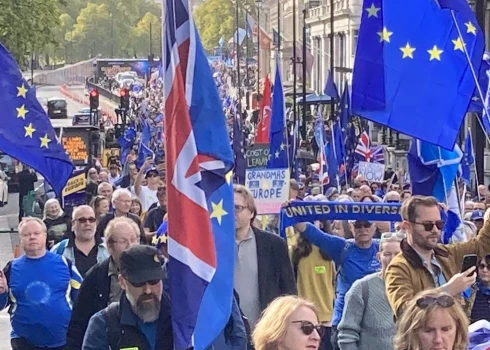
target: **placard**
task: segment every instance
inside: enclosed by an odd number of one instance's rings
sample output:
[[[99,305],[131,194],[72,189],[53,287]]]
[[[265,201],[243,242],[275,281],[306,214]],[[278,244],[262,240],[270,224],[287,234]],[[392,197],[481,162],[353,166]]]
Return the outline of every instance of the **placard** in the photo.
[[[62,143],[74,165],[83,165],[88,164],[89,158],[89,132],[72,132],[64,131],[62,138]]]
[[[82,190],[85,190],[86,186],[86,178],[85,174],[82,169],[82,171],[75,172],[70,179],[69,179],[62,192],[63,197],[64,197]]]
[[[246,181],[245,185],[253,194],[257,208],[257,215],[268,214],[277,214],[280,212],[282,204],[289,198],[289,186],[290,174],[289,169],[246,169]]]
[[[270,145],[268,144],[256,144],[249,147],[246,151],[245,157],[247,162],[247,169],[256,168],[266,168],[269,159],[269,155]]]
[[[373,163],[360,161],[359,163],[359,167],[358,174],[362,176],[369,182],[376,182],[380,183],[384,181],[385,165],[383,164],[377,163]]]

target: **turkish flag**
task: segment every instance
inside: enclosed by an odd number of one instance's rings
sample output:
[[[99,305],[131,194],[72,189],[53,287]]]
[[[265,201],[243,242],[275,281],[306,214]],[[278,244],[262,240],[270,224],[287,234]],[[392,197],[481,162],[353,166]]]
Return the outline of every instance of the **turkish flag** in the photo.
[[[257,133],[255,143],[270,143],[270,134],[271,112],[271,83],[267,75],[264,85],[264,89],[260,113],[259,122],[257,128]]]

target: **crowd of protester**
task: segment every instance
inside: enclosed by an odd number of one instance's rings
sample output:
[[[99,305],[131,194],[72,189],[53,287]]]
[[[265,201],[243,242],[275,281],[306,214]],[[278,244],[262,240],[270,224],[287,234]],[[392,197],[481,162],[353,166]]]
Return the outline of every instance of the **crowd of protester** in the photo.
[[[403,169],[388,170],[383,183],[371,183],[360,175],[341,188],[323,186],[310,166],[306,166],[289,184],[290,200],[363,203],[400,203],[403,222],[352,220],[331,220],[299,223],[287,229],[287,240],[279,236],[279,215],[258,218],[256,202],[250,190],[242,185],[234,184],[236,257],[234,283],[235,293],[230,320],[210,349],[221,350],[269,350],[330,349],[353,350],[391,349],[402,350],[467,349],[469,344],[468,325],[481,320],[490,321],[490,225],[489,220],[490,190],[481,184],[475,197],[461,186],[460,195],[464,202],[464,235],[443,245],[441,235],[444,224],[441,213],[446,207],[431,197],[413,196]],[[160,115],[163,106],[162,81],[155,78],[144,91],[132,93],[130,115],[137,133],[135,148],[121,157],[111,154],[104,165],[95,161],[86,168],[87,184],[84,203],[68,212],[55,197],[43,203],[44,218],[22,217],[19,226],[20,243],[24,254],[8,263],[0,276],[0,308],[8,308],[12,323],[11,345],[14,350],[48,349],[79,350],[134,349],[173,350],[171,311],[172,300],[168,298],[166,230],[167,201],[163,155],[157,153],[162,144],[148,144],[154,155],[142,158],[138,147],[143,131],[139,125],[149,123],[156,129],[162,122]],[[220,95],[224,101],[231,92],[229,67],[217,65],[213,66]],[[463,261],[471,253],[477,256],[477,265],[462,271]],[[247,115],[244,122],[248,139],[253,142],[254,126]]]

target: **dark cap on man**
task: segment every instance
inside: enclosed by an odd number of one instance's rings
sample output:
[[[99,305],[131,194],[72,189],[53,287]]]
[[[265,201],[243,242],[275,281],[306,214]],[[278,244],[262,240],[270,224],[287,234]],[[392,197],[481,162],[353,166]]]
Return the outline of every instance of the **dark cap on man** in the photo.
[[[155,167],[150,167],[147,171],[146,169],[145,177],[145,179],[146,177],[147,179],[150,174],[153,175],[158,176],[159,174],[159,172],[157,168]]]
[[[162,266],[162,260],[158,254],[158,250],[154,247],[143,245],[138,245],[130,248],[122,253],[120,259],[120,274],[132,284],[139,284],[154,280],[161,280],[164,276],[164,272]]]

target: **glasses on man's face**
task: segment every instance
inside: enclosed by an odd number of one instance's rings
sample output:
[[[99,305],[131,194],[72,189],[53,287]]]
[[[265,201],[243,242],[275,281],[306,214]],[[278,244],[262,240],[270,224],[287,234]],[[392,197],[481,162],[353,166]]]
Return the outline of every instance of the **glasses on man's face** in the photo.
[[[484,264],[485,263],[480,263],[478,266],[479,270],[481,270],[488,269],[486,270],[490,271],[490,265]]]
[[[425,231],[432,231],[433,227],[435,226],[439,231],[442,230],[445,224],[445,221],[441,220],[438,220],[434,222],[419,222],[413,221],[412,223],[420,225],[422,225]]]
[[[130,284],[134,287],[139,288],[143,287],[148,284],[149,285],[153,286],[159,283],[162,280],[157,279],[155,280],[151,280],[139,283],[134,283],[130,282]]]
[[[242,212],[242,211],[248,207],[240,205],[235,205],[235,212],[238,213]]]
[[[82,224],[84,224],[88,222],[90,223],[94,223],[96,222],[96,218],[95,217],[91,217],[85,218],[87,217],[83,217],[75,219],[77,221]]]
[[[398,203],[401,201],[397,200],[386,200],[386,203]]]
[[[354,228],[356,229],[369,228],[373,225],[372,224],[371,222],[363,221],[356,221],[354,224]]]
[[[455,303],[454,298],[448,295],[441,295],[443,296],[435,297],[431,296],[427,296],[420,298],[416,301],[416,305],[421,309],[425,309],[432,306],[437,304],[439,306],[443,308],[447,308],[452,307]]]
[[[118,202],[125,204],[131,204],[132,201],[130,199],[128,200],[117,199]]]
[[[292,321],[292,323],[301,323],[300,328],[304,335],[310,335],[314,332],[312,331],[316,330],[321,338],[324,335],[325,331],[325,327],[322,325],[315,325],[311,322],[302,320],[303,321]]]

